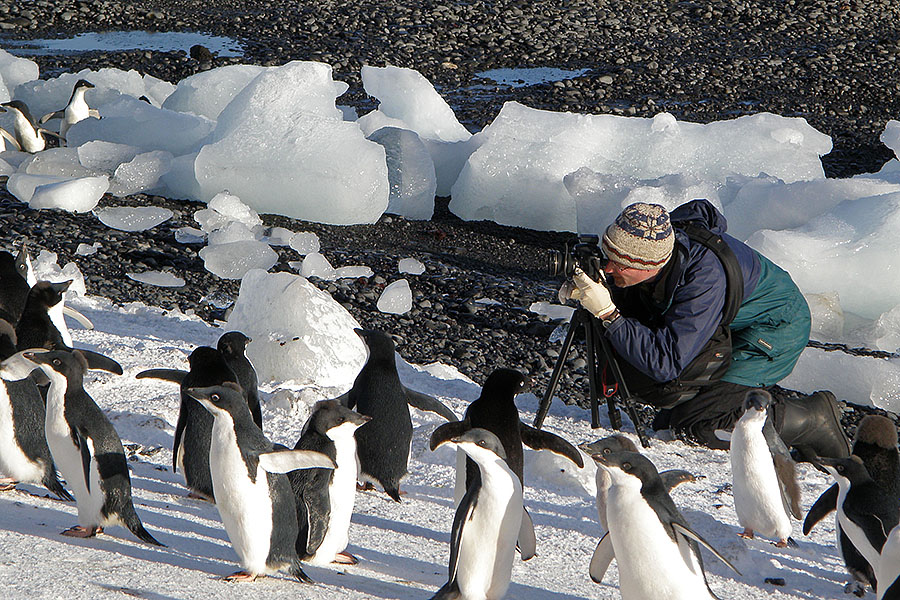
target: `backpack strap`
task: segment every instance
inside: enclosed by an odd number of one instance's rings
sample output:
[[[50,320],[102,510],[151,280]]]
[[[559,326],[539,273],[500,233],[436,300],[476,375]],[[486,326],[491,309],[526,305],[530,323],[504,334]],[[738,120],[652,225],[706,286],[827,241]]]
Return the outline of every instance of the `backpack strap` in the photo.
[[[674,221],[673,225],[684,232],[691,240],[702,244],[711,250],[718,258],[722,264],[726,275],[726,296],[721,325],[728,325],[734,320],[744,298],[743,274],[737,258],[733,251],[723,238],[707,229],[687,221],[682,222]]]

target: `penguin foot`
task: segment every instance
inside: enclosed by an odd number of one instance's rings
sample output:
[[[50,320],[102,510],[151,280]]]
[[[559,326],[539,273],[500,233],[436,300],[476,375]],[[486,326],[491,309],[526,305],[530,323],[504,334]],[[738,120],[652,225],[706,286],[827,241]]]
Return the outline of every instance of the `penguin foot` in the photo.
[[[359,563],[358,558],[346,552],[339,552],[336,556],[334,561],[331,561],[335,564],[354,565]]]
[[[746,539],[753,539],[754,537],[754,533],[752,529],[747,529],[746,527],[743,532],[736,534],[740,537]]]
[[[208,502],[215,504],[215,500],[212,498],[203,494],[193,491],[192,491],[187,494],[186,498],[200,500]]]
[[[866,593],[866,586],[860,582],[856,581],[852,581],[847,583],[844,587],[844,593],[849,594],[851,593],[858,597],[863,597]]]
[[[370,482],[366,482],[363,484],[357,483],[357,487],[356,485],[358,491],[370,491],[375,490],[375,489],[374,485]]]
[[[781,540],[774,544],[776,548],[785,548],[789,545],[787,540]]]
[[[253,574],[246,571],[239,571],[230,575],[222,577],[223,581],[230,582],[252,582],[257,578],[257,574]]]
[[[14,490],[18,482],[14,478],[5,477],[0,479],[0,492]]]
[[[100,533],[103,533],[103,528],[98,526],[90,528],[88,528],[78,525],[79,526],[74,526],[62,532],[61,535],[69,537],[82,538],[90,538],[95,536]]]

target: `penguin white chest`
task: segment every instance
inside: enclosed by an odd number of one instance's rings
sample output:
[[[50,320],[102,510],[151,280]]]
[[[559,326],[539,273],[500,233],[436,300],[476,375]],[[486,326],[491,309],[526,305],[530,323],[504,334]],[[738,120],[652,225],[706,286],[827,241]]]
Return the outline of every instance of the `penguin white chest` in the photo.
[[[733,490],[735,509],[740,525],[765,535],[783,540],[790,536],[792,529],[790,518],[786,510],[770,450],[759,425],[754,423],[748,423],[742,418],[735,426],[732,434],[730,456],[733,478]]]
[[[31,460],[25,455],[15,439],[12,406],[9,390],[10,386],[20,385],[20,382],[12,382],[0,381],[0,473],[20,481],[36,483],[41,481],[43,474],[42,466]]]
[[[320,565],[327,564],[333,561],[338,553],[342,552],[346,548],[349,541],[349,530],[355,499],[357,475],[356,445],[351,433],[350,439],[335,439],[336,457],[335,463],[338,467],[334,470],[329,491],[330,514],[325,536],[317,551],[309,560],[310,564]]]
[[[609,489],[611,485],[611,479],[608,473],[603,468],[597,468],[595,479],[596,485],[596,506],[598,513],[598,518],[602,529],[600,537],[609,530],[608,526],[606,508],[608,500],[607,500]]]
[[[457,581],[463,598],[494,600],[502,598],[508,589],[522,515],[522,488],[517,476],[506,467],[506,473],[487,474],[482,470],[482,487],[479,491],[476,505],[468,521],[464,524],[460,541],[457,574]]]
[[[607,517],[619,571],[619,583],[622,600],[694,600],[711,598],[701,571],[692,553],[674,542],[665,529],[657,514],[636,490],[630,490],[614,485],[609,490],[607,509]]]
[[[217,418],[213,426],[210,456],[210,469],[216,504],[228,535],[243,568],[254,574],[268,573],[269,569],[266,564],[269,552],[272,528],[272,508],[267,473],[257,465],[255,481],[250,480],[247,466],[241,455],[233,427],[230,422]]]
[[[71,126],[80,121],[88,117],[90,109],[84,98],[84,94],[82,93],[77,95],[70,104],[66,107],[60,128],[60,135],[64,137]]]
[[[14,127],[14,131],[16,136],[25,152],[34,153],[42,151],[45,147],[46,143],[42,136],[26,121],[24,117],[17,118]]]

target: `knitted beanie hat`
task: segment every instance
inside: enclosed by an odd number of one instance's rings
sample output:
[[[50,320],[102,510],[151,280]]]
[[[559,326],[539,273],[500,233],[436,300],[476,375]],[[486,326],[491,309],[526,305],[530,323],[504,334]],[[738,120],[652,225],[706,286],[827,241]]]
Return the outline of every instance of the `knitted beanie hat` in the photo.
[[[628,267],[644,270],[660,269],[672,254],[675,238],[668,213],[664,207],[656,204],[634,203],[625,208],[616,219],[607,229],[602,239],[602,249],[610,260]]]

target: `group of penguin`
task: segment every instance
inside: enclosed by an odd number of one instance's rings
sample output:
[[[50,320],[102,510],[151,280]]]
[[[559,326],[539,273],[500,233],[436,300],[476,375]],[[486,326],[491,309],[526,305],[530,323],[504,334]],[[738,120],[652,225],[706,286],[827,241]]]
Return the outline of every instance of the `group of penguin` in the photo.
[[[462,419],[435,398],[407,388],[399,380],[392,337],[381,331],[356,329],[369,352],[367,360],[346,395],[315,403],[293,450],[272,442],[264,435],[256,372],[244,353],[250,338],[235,330],[221,335],[215,347],[199,346],[188,357],[189,370],[148,369],[136,376],[171,381],[180,386],[180,408],[173,443],[173,468],[183,476],[190,495],[214,502],[243,569],[224,579],[247,580],[282,570],[309,583],[301,564],[355,564],[359,559],[346,552],[355,496],[360,483],[380,488],[397,503],[402,500],[401,481],[407,473],[413,431],[409,407],[436,413],[447,420],[429,437],[432,451],[448,443],[458,450],[447,583],[434,594],[433,600],[499,600],[507,593],[516,552],[526,561],[537,553],[534,525],[523,503],[523,445],[552,451],[582,468],[585,452],[597,463],[596,502],[602,535],[589,563],[590,578],[600,583],[614,558],[618,564],[620,592],[624,600],[718,598],[707,582],[699,547],[703,546],[737,573],[737,569],[685,521],[668,492],[695,477],[685,470],[660,471],[621,434],[576,447],[557,435],[522,423],[514,399],[530,385],[521,372],[500,367],[490,375]],[[83,377],[88,368],[123,374],[117,362],[96,352],[74,348],[62,317],[65,313],[90,328],[90,321],[64,305],[63,295],[70,283],[36,282],[24,243],[17,256],[0,250],[0,471],[6,490],[21,482],[43,485],[60,499],[76,501],[79,522],[62,534],[89,538],[118,523],[149,544],[162,545],[143,525],[133,505],[125,450],[112,424],[84,388]],[[836,481],[812,506],[802,527],[805,534],[831,511],[836,511],[836,542],[855,583],[847,588],[861,596],[869,584],[880,599],[900,599],[900,462],[895,425],[885,417],[869,415],[859,424],[850,459],[817,459]],[[735,510],[745,538],[757,533],[790,544],[791,518],[800,514],[786,447],[774,447],[764,430],[771,397],[762,390],[747,394],[743,415],[730,434]]]
[[[42,116],[39,120],[35,120],[26,104],[20,100],[13,100],[0,104],[0,112],[9,112],[13,117],[13,133],[0,126],[0,151],[3,151],[5,146],[4,139],[11,144],[13,150],[31,153],[39,152],[47,148],[47,136],[57,139],[61,145],[65,145],[67,132],[72,125],[89,117],[100,118],[99,112],[95,109],[90,108],[85,99],[85,93],[96,86],[81,78],[76,82],[66,107]],[[41,126],[54,119],[61,120],[58,134]]]

